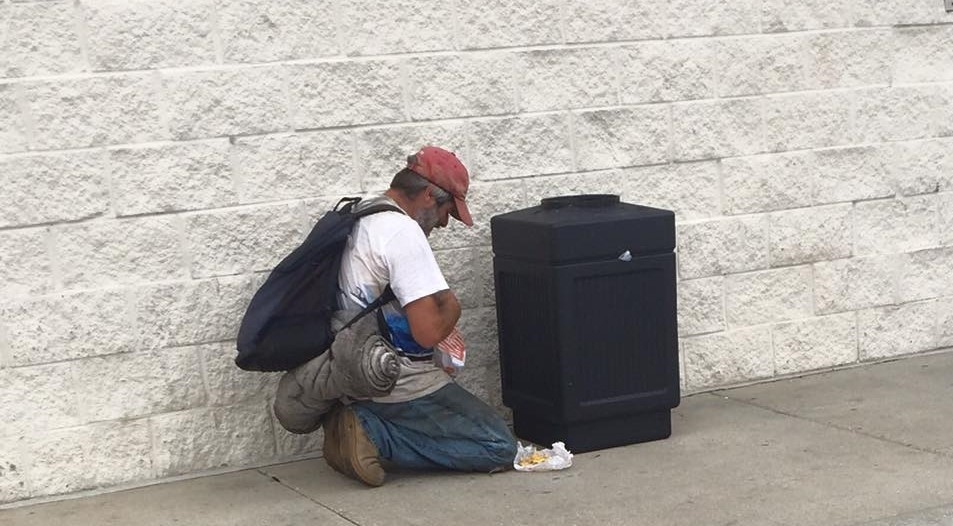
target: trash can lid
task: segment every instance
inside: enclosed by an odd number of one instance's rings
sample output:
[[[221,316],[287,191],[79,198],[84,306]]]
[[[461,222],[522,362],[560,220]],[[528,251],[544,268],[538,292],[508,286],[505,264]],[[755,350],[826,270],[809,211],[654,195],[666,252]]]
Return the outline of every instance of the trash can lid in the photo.
[[[674,212],[667,210],[621,202],[617,194],[585,194],[546,198],[537,206],[498,215],[491,218],[492,247],[495,255],[554,263],[578,262],[614,258],[627,251],[633,256],[671,252],[675,246]]]
[[[612,194],[584,194],[582,195],[576,195],[542,198],[540,206],[544,209],[549,210],[571,206],[590,208],[606,207],[615,205],[620,203],[620,196]]]

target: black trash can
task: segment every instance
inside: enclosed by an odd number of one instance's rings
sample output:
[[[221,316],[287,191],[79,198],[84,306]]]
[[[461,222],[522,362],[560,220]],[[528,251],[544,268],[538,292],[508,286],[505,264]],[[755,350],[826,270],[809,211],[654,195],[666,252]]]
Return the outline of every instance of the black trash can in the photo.
[[[546,445],[561,440],[576,453],[666,438],[671,434],[671,410],[680,402],[676,305],[674,212],[624,203],[615,195],[580,195],[543,199],[541,205],[492,217],[491,224],[503,400],[513,411],[515,432],[519,438]]]

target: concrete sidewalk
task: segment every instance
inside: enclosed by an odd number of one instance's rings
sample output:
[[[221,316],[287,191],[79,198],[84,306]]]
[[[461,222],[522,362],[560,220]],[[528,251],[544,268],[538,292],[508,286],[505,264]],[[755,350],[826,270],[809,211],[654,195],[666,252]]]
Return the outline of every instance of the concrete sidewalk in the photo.
[[[0,526],[99,525],[323,525],[677,525],[953,525],[953,353],[948,352],[689,397],[674,411],[672,439],[576,455],[572,469],[553,473],[449,474],[393,473],[383,488],[369,489],[336,474],[318,459],[96,496],[0,511]]]

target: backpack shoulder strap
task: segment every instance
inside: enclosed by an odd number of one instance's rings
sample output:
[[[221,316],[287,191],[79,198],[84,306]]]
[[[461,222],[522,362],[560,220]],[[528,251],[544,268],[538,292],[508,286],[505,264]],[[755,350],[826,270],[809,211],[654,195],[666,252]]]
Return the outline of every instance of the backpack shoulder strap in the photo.
[[[393,211],[405,214],[403,210],[396,206],[384,203],[380,204],[376,204],[363,209],[361,209],[352,213],[358,218],[381,212],[389,211]]]
[[[339,200],[332,210],[343,214],[352,214],[358,218],[375,213],[386,211],[394,211],[406,214],[401,208],[387,203],[386,202],[374,204],[365,208],[359,208],[359,204],[363,199],[360,197],[346,197]]]
[[[371,312],[379,308],[385,304],[397,298],[389,284],[388,284],[379,297],[368,305],[337,331],[340,332],[348,328],[352,325]]]
[[[397,298],[396,297],[390,285],[388,284],[377,299],[368,305],[337,331],[338,332],[345,330],[371,312],[381,307],[385,304]],[[406,214],[403,210],[396,206],[385,203],[372,205],[356,211],[352,211],[353,206],[357,204],[357,201],[346,204],[346,211],[352,213],[357,219],[374,214],[387,211],[394,211],[402,214]]]
[[[340,199],[338,203],[334,206],[333,211],[336,211],[346,213],[350,213],[352,210],[362,199],[361,197],[346,197],[341,199]]]

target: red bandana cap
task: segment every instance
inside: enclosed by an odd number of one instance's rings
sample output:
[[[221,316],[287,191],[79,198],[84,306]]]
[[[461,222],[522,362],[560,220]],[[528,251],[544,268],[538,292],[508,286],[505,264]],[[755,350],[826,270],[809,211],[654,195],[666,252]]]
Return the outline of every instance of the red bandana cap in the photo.
[[[472,226],[473,222],[465,200],[469,184],[469,178],[467,170],[454,153],[434,146],[425,146],[415,154],[408,157],[408,163],[407,168],[413,171],[428,181],[454,196],[455,208],[451,215],[468,226]]]

